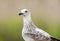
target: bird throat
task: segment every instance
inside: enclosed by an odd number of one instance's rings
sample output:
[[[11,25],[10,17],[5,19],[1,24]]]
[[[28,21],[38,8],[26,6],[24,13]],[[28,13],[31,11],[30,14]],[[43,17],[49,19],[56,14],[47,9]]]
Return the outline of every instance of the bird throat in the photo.
[[[23,17],[23,20],[24,26],[28,25],[32,22],[31,17],[30,15]]]

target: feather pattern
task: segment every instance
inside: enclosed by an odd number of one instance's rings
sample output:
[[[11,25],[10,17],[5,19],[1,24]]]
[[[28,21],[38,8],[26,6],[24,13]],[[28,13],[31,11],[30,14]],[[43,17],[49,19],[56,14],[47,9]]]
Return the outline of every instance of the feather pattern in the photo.
[[[50,35],[46,32],[44,30],[40,29],[33,23],[31,19],[31,15],[29,11],[26,9],[21,10],[21,13],[19,13],[19,15],[23,15],[23,22],[24,26],[23,24],[22,36],[25,41],[60,41],[60,40],[59,40],[55,38],[51,37],[51,35]]]

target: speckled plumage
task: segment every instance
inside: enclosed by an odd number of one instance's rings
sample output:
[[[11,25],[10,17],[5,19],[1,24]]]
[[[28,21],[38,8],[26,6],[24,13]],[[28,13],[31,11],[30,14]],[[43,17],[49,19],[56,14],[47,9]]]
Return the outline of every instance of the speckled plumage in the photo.
[[[31,15],[29,11],[26,9],[25,9],[21,10],[22,11],[18,14],[20,15],[23,15],[23,22],[24,26],[23,24],[22,36],[25,41],[52,41],[53,39],[54,38],[50,38],[52,37],[46,32],[41,29],[37,28],[36,25],[35,26],[31,19]]]

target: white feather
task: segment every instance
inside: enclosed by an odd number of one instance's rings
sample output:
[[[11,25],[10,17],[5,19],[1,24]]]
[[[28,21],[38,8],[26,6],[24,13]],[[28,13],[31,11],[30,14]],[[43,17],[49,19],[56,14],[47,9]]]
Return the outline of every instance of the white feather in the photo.
[[[31,19],[31,15],[29,11],[27,9],[23,9],[22,11],[21,9],[21,13],[23,13],[23,22],[24,26],[23,24],[22,36],[25,41],[41,41],[39,40],[43,41],[41,40],[46,41],[50,41],[51,39],[50,40],[50,35],[46,32],[41,29],[37,28],[34,24]],[[27,13],[24,12],[27,11]]]

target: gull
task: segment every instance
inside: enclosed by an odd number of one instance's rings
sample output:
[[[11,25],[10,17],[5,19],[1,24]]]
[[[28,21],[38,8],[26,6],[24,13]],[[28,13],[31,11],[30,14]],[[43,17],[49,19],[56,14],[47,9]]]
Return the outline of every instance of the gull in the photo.
[[[23,9],[19,12],[20,13],[18,14],[23,16],[23,27],[22,32],[22,36],[25,41],[60,41],[59,39],[54,38],[46,32],[43,30],[38,28],[32,21],[31,16],[31,12],[27,9]]]

